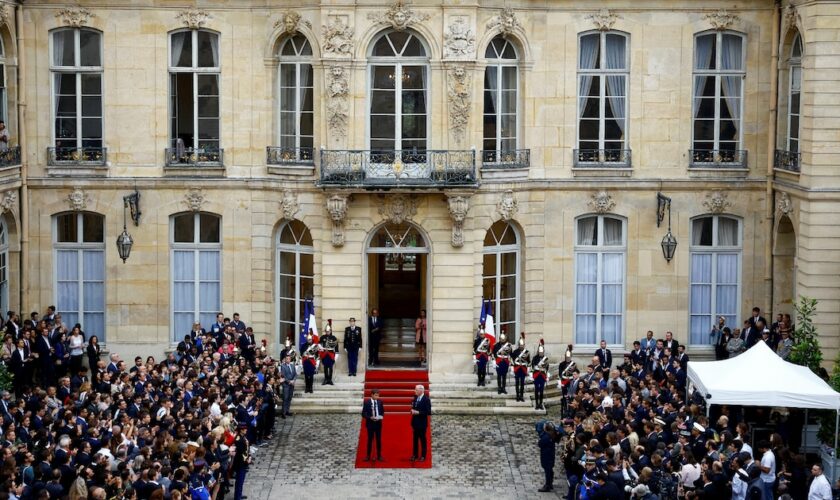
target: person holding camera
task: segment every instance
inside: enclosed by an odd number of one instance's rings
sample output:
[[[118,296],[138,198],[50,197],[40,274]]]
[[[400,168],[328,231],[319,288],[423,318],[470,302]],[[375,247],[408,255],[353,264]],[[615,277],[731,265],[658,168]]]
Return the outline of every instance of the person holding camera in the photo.
[[[235,475],[235,479],[234,500],[242,500],[245,480],[252,459],[250,455],[250,445],[247,438],[248,426],[247,422],[241,422],[238,427],[238,433],[234,445],[234,456],[231,468]]]

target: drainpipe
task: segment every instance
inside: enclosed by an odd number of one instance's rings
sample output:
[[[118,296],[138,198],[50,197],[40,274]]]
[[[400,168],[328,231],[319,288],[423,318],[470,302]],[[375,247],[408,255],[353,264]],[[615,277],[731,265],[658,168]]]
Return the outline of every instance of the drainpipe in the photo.
[[[765,245],[765,282],[768,288],[767,295],[770,299],[769,308],[774,308],[773,254],[772,254],[775,237],[774,218],[774,211],[775,203],[773,186],[774,174],[774,156],[777,134],[778,70],[779,57],[781,0],[776,0],[773,14],[771,48],[772,53],[770,71],[770,94],[768,120],[768,127],[766,189],[766,222],[771,231]]]
[[[23,6],[20,2],[16,7],[17,58],[18,62],[17,83],[18,102],[17,106],[18,128],[18,140],[21,150],[21,160],[20,217],[20,259],[19,280],[20,300],[19,311],[27,306],[29,297],[28,273],[30,269],[29,264],[29,197],[27,179],[28,181],[28,152],[26,146],[26,106],[25,58]]]

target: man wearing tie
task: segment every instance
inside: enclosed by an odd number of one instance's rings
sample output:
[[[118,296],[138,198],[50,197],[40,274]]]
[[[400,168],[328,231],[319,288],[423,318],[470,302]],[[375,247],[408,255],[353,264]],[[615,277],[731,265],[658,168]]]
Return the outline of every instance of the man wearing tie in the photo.
[[[281,366],[281,379],[283,392],[282,393],[283,401],[281,418],[285,419],[287,416],[291,416],[290,405],[293,397],[295,380],[297,375],[295,367],[291,363],[291,358],[289,354],[286,354],[283,358],[283,362]]]
[[[371,310],[371,314],[368,320],[369,328],[369,362],[370,366],[375,366],[379,365],[379,346],[381,341],[382,329],[382,321],[379,315],[379,310],[375,308]]]
[[[426,436],[428,425],[428,418],[431,413],[431,404],[429,398],[424,395],[424,385],[417,385],[415,389],[415,397],[412,403],[411,415],[412,415],[411,423],[413,434],[413,443],[412,447],[413,451],[410,461],[418,461],[422,462],[426,460],[427,446]],[[418,459],[418,443],[422,453]]]
[[[367,452],[365,461],[371,461],[371,449],[373,440],[376,440],[377,461],[384,462],[381,449],[382,422],[384,415],[384,406],[382,402],[379,398],[379,389],[372,389],[370,398],[364,402],[362,415],[365,420],[367,435]]]
[[[612,356],[611,351],[607,348],[607,344],[605,340],[600,340],[600,347],[596,354],[600,363],[601,367],[607,371],[611,368],[612,362]]]

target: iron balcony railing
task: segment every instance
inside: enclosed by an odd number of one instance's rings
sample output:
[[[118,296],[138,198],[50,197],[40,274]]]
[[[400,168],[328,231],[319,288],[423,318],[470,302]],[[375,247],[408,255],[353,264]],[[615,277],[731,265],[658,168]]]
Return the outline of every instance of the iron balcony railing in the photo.
[[[4,150],[0,150],[0,168],[5,167],[13,166],[17,166],[21,164],[21,151],[20,146],[14,146]]]
[[[481,150],[482,169],[512,169],[529,168],[530,164],[530,149],[518,149],[516,150]]]
[[[107,148],[103,147],[47,147],[48,155],[48,165],[53,166],[104,166],[107,162]]]
[[[782,150],[775,150],[774,159],[774,168],[791,172],[800,173],[800,167],[801,153]]]
[[[223,159],[224,149],[218,148],[209,148],[208,147],[195,149],[191,148],[165,148],[165,164],[167,167],[190,166],[219,166],[223,165],[224,157]]]
[[[691,149],[689,152],[689,167],[698,168],[747,168],[747,162],[748,152],[745,150],[701,150]]]
[[[266,148],[266,163],[269,165],[291,165],[314,166],[314,148],[284,147],[270,146]]]
[[[574,168],[630,168],[632,164],[632,154],[630,149],[574,149],[573,154]]]
[[[320,186],[351,186],[371,188],[384,187],[460,187],[477,185],[474,150],[426,150],[410,151],[380,150],[321,150],[320,159]]]

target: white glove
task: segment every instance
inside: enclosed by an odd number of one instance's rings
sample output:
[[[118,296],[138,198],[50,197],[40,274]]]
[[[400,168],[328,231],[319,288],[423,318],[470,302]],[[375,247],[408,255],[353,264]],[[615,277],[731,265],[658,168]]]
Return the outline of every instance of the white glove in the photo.
[[[338,361],[340,357],[340,356],[337,352],[335,356],[335,361],[338,362]]]

